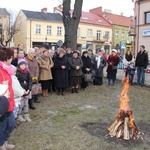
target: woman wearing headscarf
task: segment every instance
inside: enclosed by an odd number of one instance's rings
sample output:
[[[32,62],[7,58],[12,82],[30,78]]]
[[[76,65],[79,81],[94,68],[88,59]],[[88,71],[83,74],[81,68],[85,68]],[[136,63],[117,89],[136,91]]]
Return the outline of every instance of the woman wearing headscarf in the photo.
[[[80,92],[78,90],[82,82],[82,74],[83,74],[82,72],[83,62],[80,56],[79,55],[78,51],[74,51],[73,54],[73,58],[72,56],[69,60],[70,68],[70,85],[72,89],[72,93],[76,92],[76,93]]]
[[[108,58],[107,63],[108,61],[108,66],[106,71],[107,71],[108,85],[108,86],[112,85],[110,86],[114,86],[116,78],[117,70],[117,66],[119,63],[119,57],[117,53],[117,51],[118,50],[114,49],[113,48],[112,53]]]
[[[55,72],[55,86],[57,90],[57,94],[60,95],[64,95],[64,89],[68,87],[68,73],[69,65],[68,60],[65,56],[65,52],[62,48],[61,50],[60,48],[58,56],[57,55],[54,62]]]

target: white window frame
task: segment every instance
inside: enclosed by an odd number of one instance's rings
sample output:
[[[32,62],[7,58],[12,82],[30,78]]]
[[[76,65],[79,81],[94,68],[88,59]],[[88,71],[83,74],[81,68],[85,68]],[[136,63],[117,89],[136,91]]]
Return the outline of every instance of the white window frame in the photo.
[[[92,37],[92,29],[88,29],[87,37],[88,35],[88,37]]]
[[[77,37],[80,37],[80,28],[78,28],[77,31]]]
[[[150,12],[146,12],[145,15],[145,24],[150,24]]]
[[[115,38],[118,39],[119,39],[119,31],[116,31],[115,34]]]
[[[47,35],[51,35],[52,33],[52,26],[51,25],[47,25]]]
[[[97,40],[100,40],[101,36],[101,30],[97,30],[97,37],[96,35]]]
[[[126,39],[125,38],[125,32],[122,32],[122,40]]]
[[[60,35],[58,36],[62,35],[62,28],[63,27],[59,26],[57,28],[57,35]]]
[[[41,25],[40,24],[36,24],[36,34],[41,34]]]

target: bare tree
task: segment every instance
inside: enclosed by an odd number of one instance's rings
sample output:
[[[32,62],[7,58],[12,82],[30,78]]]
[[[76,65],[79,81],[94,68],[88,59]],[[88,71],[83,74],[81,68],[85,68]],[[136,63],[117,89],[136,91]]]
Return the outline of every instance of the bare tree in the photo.
[[[14,25],[14,21],[15,17],[14,19],[14,14],[10,9],[9,15],[10,13],[10,17],[9,18],[3,26],[2,31],[2,33],[0,37],[0,44],[3,46],[8,46],[11,41],[13,37],[20,29],[20,25],[18,26]]]
[[[77,47],[77,31],[80,20],[81,15],[82,11],[82,8],[83,0],[75,0],[74,4],[74,8],[71,16],[70,4],[71,6],[71,0],[63,0],[63,20],[65,31],[65,38],[64,42],[66,46],[67,47],[71,47],[72,49],[76,49]]]

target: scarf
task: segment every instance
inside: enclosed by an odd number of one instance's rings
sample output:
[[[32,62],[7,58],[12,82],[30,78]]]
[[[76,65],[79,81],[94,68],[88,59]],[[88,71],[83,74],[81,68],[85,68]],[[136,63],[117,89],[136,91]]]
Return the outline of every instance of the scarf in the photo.
[[[97,70],[100,66],[101,62],[101,56],[97,56],[96,58],[97,64]]]
[[[8,74],[11,75],[14,73],[14,70],[12,65],[11,64],[9,65],[4,64],[6,63],[0,62],[2,67],[7,70]]]
[[[29,55],[28,54],[27,58],[32,61],[34,58],[35,57],[33,57]]]
[[[27,72],[27,68],[26,67],[23,71],[21,68],[18,68],[19,71],[24,74]]]
[[[128,62],[132,60],[132,54],[128,55],[127,53],[125,56],[125,57]]]

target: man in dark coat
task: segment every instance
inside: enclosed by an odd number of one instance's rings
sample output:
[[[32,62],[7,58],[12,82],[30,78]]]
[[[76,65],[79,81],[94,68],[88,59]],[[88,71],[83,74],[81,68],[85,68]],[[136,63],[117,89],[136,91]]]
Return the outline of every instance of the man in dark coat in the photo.
[[[140,46],[140,51],[137,55],[136,59],[135,64],[137,68],[137,84],[143,86],[145,82],[145,73],[148,63],[148,55],[145,49],[145,46],[143,45]]]

